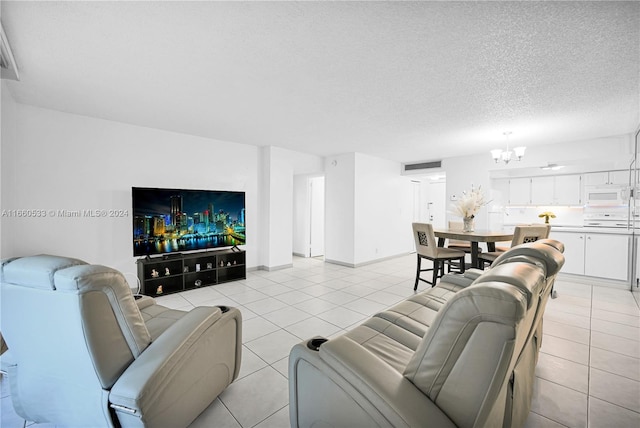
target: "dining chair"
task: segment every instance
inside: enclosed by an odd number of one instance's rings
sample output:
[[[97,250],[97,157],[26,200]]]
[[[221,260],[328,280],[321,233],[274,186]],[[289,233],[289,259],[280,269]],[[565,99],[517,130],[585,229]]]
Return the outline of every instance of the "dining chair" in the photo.
[[[520,244],[534,242],[540,239],[545,239],[549,237],[550,225],[546,224],[540,224],[538,225],[520,225],[515,227],[514,234],[511,244],[511,248]],[[478,259],[480,267],[484,269],[486,265],[491,265],[496,258],[502,254],[508,249],[497,248],[496,251],[490,252],[486,252],[479,254]]]
[[[417,290],[419,281],[425,282],[435,287],[437,278],[444,276],[444,263],[455,259],[459,264],[458,272],[463,273],[465,268],[464,257],[465,259],[465,251],[457,250],[437,246],[437,241],[431,223],[412,223],[413,233],[417,256],[417,263],[416,278],[413,291]],[[433,262],[433,269],[421,269],[421,263],[423,258]],[[431,282],[425,279],[421,278],[420,274],[431,270],[433,273]]]

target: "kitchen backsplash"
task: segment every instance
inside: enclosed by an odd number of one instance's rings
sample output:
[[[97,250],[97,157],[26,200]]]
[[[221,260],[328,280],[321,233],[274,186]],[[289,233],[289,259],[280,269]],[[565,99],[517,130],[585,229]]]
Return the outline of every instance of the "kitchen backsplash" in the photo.
[[[544,219],[537,216],[548,211],[553,213],[557,217],[549,219],[550,225],[569,227],[583,227],[584,207],[552,206],[518,207],[488,206],[489,226],[492,229],[499,229],[520,224],[537,224],[544,223]]]

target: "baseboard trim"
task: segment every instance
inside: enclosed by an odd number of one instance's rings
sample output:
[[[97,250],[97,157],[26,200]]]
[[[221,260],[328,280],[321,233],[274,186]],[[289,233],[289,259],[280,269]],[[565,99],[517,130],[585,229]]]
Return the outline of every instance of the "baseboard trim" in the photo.
[[[385,257],[372,260],[354,264],[352,263],[348,263],[340,261],[327,259],[325,257],[325,262],[339,265],[352,268],[356,268],[385,261],[391,260],[397,258],[406,256],[408,254],[413,254],[411,253],[401,253],[399,254]]]
[[[327,263],[334,264],[347,267],[354,268],[356,267],[356,265],[340,261],[328,259],[325,258],[325,262]]]
[[[629,281],[623,281],[611,279],[604,278],[594,277],[583,275],[564,273],[560,271],[557,278],[569,281],[573,280],[580,283],[586,283],[589,285],[630,290],[631,288]]]
[[[273,266],[269,267],[269,266],[260,265],[257,269],[257,270],[274,271],[286,269],[294,267],[293,266],[293,264],[285,264],[287,265]]]

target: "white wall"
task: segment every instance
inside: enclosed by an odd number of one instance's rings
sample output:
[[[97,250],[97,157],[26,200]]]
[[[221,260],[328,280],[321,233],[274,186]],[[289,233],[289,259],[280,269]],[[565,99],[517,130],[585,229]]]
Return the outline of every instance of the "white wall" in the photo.
[[[267,246],[266,257],[262,260],[261,267],[267,269],[274,269],[292,266],[292,260],[293,186],[293,168],[283,155],[282,150],[275,147],[265,147],[268,172],[262,187],[268,190],[267,210],[264,214],[264,227],[268,234],[268,238],[265,242]]]
[[[8,174],[12,167],[10,159],[13,148],[17,145],[16,125],[15,127],[17,106],[5,82],[3,80],[0,86],[1,105],[0,110],[0,212],[9,207],[9,198],[10,192],[4,189],[10,185],[10,178]],[[0,219],[0,259],[5,258],[9,256],[9,241],[6,237],[8,217],[2,216]]]
[[[128,216],[107,218],[66,218],[48,215],[43,218],[3,218],[3,256],[21,256],[36,253],[48,253],[77,257],[92,263],[106,264],[125,272],[135,271],[132,245],[131,186],[246,191],[247,266],[258,265],[258,218],[262,214],[258,208],[258,149],[253,146],[231,143],[69,114],[17,104],[15,122],[18,138],[3,142],[2,171],[2,209],[65,210],[105,209],[128,210]]]
[[[476,188],[481,187],[488,201],[490,194],[490,183],[489,170],[493,162],[488,153],[486,157],[479,155],[449,158],[443,160],[443,166],[446,171],[446,202],[447,220],[461,221],[460,217],[458,217],[451,213],[451,207],[454,202],[450,199],[454,195],[457,197],[461,196],[463,192],[470,192],[472,185]],[[488,229],[488,222],[487,207],[483,207],[475,217],[476,229]]]
[[[398,163],[358,153],[356,158],[355,215],[355,238],[354,257],[356,265],[374,261],[380,259],[405,254],[413,250],[413,243],[411,225],[413,218],[414,188],[410,178],[400,175],[401,165]]]
[[[326,158],[325,167],[325,260],[330,262],[353,266],[355,262],[354,246],[355,234],[354,228],[355,218],[355,152]]]
[[[325,191],[326,195],[325,210],[325,260],[349,266],[356,266],[382,259],[408,253],[413,250],[413,242],[411,232],[411,225],[413,214],[413,188],[410,178],[400,175],[400,164],[359,153],[352,153],[328,158],[325,169]]]

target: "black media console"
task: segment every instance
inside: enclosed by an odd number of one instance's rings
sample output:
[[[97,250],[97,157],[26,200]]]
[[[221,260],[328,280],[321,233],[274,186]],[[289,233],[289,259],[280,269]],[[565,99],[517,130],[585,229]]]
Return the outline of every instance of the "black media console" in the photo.
[[[140,293],[155,297],[182,291],[246,278],[246,254],[244,250],[231,249],[227,250],[211,251],[195,253],[166,255],[161,257],[139,259],[137,263],[138,267],[138,276],[141,285]]]

